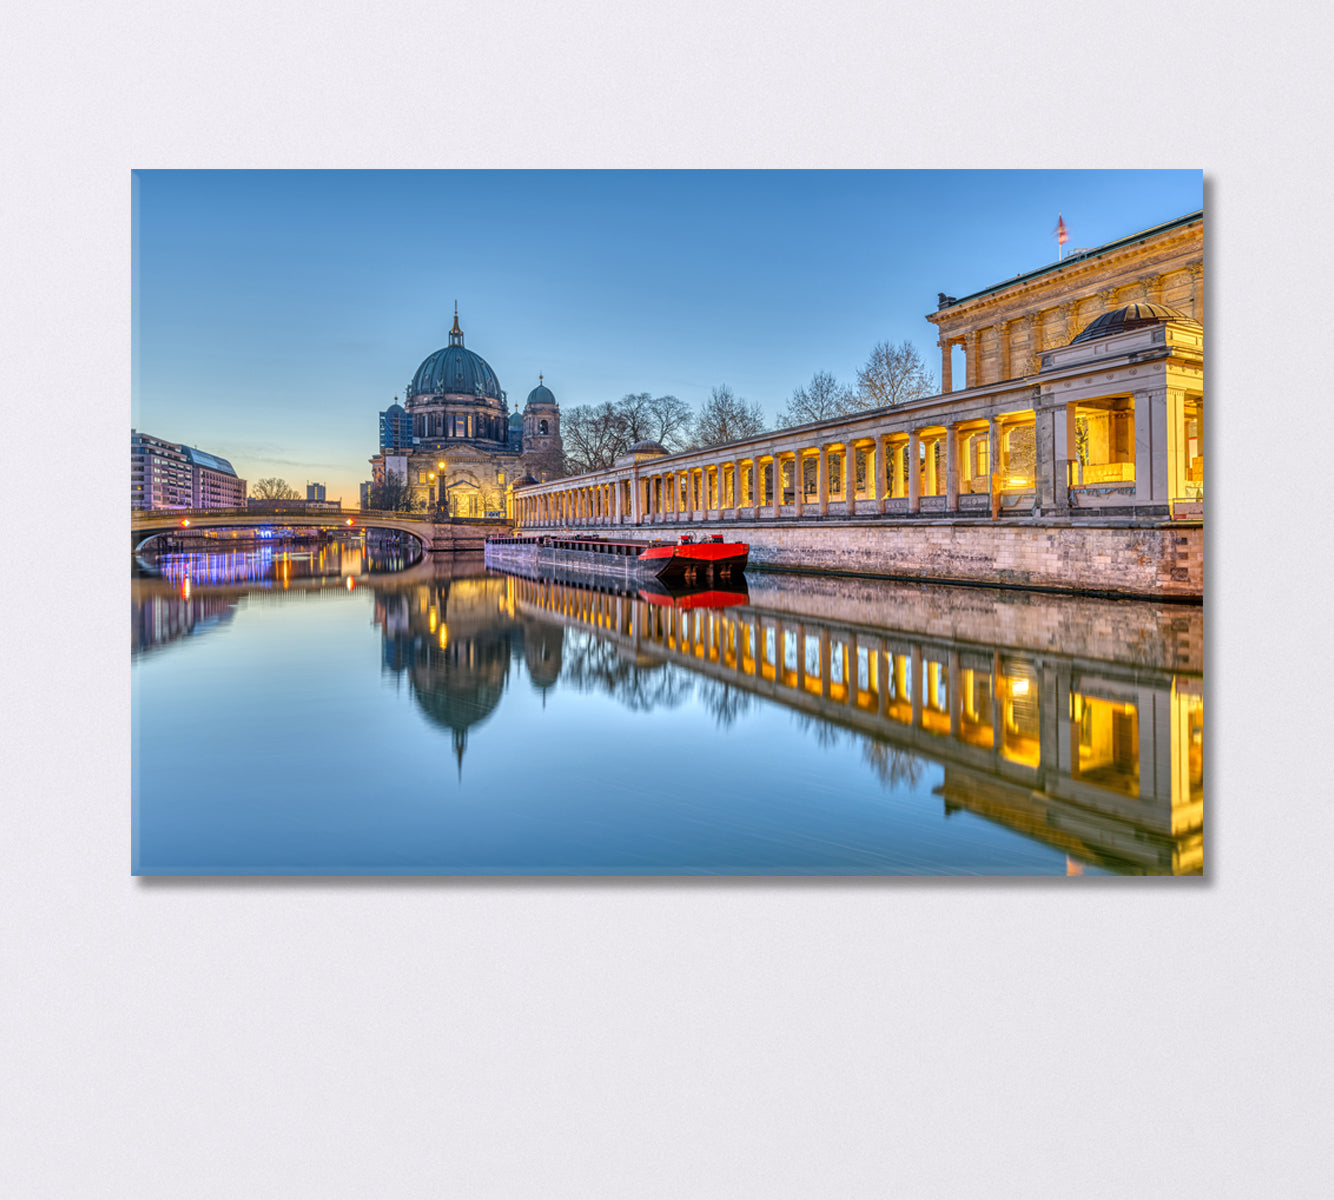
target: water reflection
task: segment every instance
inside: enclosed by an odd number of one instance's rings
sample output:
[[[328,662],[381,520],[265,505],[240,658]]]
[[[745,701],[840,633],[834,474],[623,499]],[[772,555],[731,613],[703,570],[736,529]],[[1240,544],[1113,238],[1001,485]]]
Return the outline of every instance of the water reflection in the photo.
[[[304,544],[278,542],[229,547],[224,541],[216,548],[164,551],[139,557],[132,586],[131,656],[136,656],[230,621],[250,590],[321,589],[331,584],[353,590],[358,580],[403,570],[418,561],[397,544],[367,546],[364,534]]]
[[[408,693],[417,712],[446,737],[455,776],[464,777],[470,737],[495,719],[511,686],[527,687],[545,703],[552,691],[611,699],[619,709],[634,713],[673,712],[697,704],[724,735],[742,728],[765,706],[780,705],[812,746],[850,751],[887,790],[931,785],[946,820],[966,813],[1065,855],[1072,874],[1088,865],[1123,873],[1190,874],[1202,869],[1203,779],[1202,610],[1186,607],[880,582],[753,574],[748,589],[708,608],[699,597],[645,596],[486,572],[478,560],[429,560],[386,574],[395,561],[370,559],[363,545],[231,560],[165,556],[159,578],[134,583],[134,651],[222,626],[249,603],[309,600],[350,586],[368,592],[380,644],[380,675]],[[599,731],[592,725],[587,747],[564,747],[552,770],[597,750]],[[756,762],[736,766],[758,788],[783,788]]]

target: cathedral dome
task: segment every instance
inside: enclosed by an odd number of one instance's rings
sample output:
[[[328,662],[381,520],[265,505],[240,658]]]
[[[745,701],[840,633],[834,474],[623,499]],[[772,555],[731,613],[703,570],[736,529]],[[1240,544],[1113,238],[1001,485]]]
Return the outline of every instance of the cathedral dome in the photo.
[[[1090,323],[1071,341],[1071,345],[1129,331],[1138,328],[1171,322],[1181,323],[1201,328],[1198,322],[1175,309],[1163,305],[1150,303],[1129,304],[1102,314]]]
[[[543,377],[539,376],[540,384],[529,393],[526,402],[526,406],[544,405],[554,407],[558,406],[553,392],[541,382]]]
[[[497,400],[501,399],[501,389],[495,372],[481,356],[465,348],[456,310],[453,328],[450,332],[449,345],[434,352],[423,361],[414,375],[408,390],[409,397],[446,393],[484,396]]]

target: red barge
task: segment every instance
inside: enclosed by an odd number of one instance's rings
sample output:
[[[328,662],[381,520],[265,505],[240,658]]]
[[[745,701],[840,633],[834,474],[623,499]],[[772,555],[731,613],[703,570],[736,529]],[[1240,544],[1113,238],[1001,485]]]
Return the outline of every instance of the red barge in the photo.
[[[660,579],[725,578],[744,572],[750,547],[745,543],[724,541],[721,535],[713,535],[697,541],[687,532],[673,542],[656,539],[652,541],[617,540],[591,535],[488,538],[485,545],[486,565],[528,573],[541,572],[545,568],[560,568],[629,580],[655,577]]]

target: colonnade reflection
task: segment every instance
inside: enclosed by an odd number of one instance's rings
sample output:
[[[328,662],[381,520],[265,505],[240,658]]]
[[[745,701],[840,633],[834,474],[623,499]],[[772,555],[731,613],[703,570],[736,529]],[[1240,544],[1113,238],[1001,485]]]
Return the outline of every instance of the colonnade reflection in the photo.
[[[547,580],[493,575],[403,586],[377,584],[376,613],[383,632],[387,669],[408,672],[419,701],[454,731],[459,755],[468,729],[494,712],[510,676],[509,662],[524,661],[532,686],[602,691],[631,708],[675,707],[694,696],[726,727],[757,701],[773,701],[795,712],[817,736],[848,741],[887,783],[915,778],[928,761],[942,766],[944,813],[967,810],[1060,849],[1076,860],[1130,873],[1195,873],[1202,868],[1203,774],[1203,691],[1200,671],[1146,668],[1142,646],[1136,662],[1105,661],[866,625],[855,618],[830,614],[829,589],[816,598],[822,613],[801,613],[801,590],[780,592],[789,612],[752,600],[716,608]],[[1157,640],[1160,625],[1174,633],[1160,606],[1144,606],[1145,640]],[[1066,604],[1066,600],[1025,597],[1026,604]]]
[[[470,731],[492,719],[509,687],[523,679],[547,700],[552,688],[602,693],[637,711],[676,707],[694,698],[725,728],[762,702],[790,709],[810,736],[854,751],[886,784],[913,783],[934,763],[944,816],[966,811],[1060,850],[1073,860],[1128,873],[1183,874],[1202,870],[1203,788],[1202,609],[911,585],[764,575],[720,608],[698,598],[643,596],[556,581],[487,573],[478,561],[425,563],[400,574],[359,578],[355,586],[372,590],[384,673],[406,684],[420,712],[449,735],[460,772]],[[188,601],[232,612],[239,598],[261,589],[277,603],[296,598],[296,590],[278,594],[268,587],[198,588]],[[162,580],[136,593],[136,630],[161,618],[158,592],[181,592]],[[309,579],[304,588],[336,592],[339,580]],[[137,648],[154,640],[141,632]]]

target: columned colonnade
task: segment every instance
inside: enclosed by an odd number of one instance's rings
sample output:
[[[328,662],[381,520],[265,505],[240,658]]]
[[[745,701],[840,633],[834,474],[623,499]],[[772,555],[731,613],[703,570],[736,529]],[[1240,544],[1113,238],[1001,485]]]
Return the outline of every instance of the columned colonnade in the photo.
[[[1172,515],[1183,502],[1203,515],[1203,337],[1199,328],[1170,322],[1142,327],[1043,353],[1038,375],[771,433],[694,452],[622,460],[621,466],[516,489],[514,516],[520,529],[673,525],[707,522],[898,516],[966,517],[1101,512],[1158,517]]]
[[[673,524],[726,520],[793,519],[897,513],[984,511],[990,506],[991,463],[1011,461],[1016,465],[1008,490],[1032,492],[1035,483],[1032,452],[1023,459],[1011,452],[1014,430],[1032,429],[1035,413],[1031,409],[939,420],[930,416],[920,426],[890,410],[880,415],[880,427],[863,417],[772,434],[712,450],[652,459],[629,466],[523,488],[515,494],[515,516],[520,528]]]

